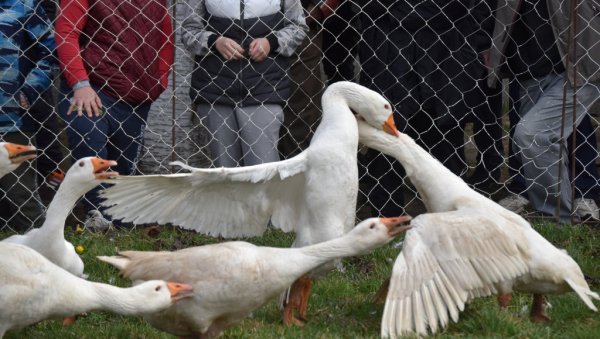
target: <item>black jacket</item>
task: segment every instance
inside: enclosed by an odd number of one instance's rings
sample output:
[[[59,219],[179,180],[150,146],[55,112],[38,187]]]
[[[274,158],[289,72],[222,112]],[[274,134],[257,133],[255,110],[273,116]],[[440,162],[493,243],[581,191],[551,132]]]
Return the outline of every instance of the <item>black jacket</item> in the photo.
[[[489,46],[490,40],[478,18],[489,18],[489,6],[472,6],[471,12],[467,1],[456,1],[438,0],[425,2],[412,0],[404,1],[380,0],[366,2],[360,18],[363,31],[363,36],[358,51],[362,69],[360,79],[362,84],[384,94],[396,107],[402,117],[407,119],[421,110],[435,117],[437,125],[456,124],[458,120],[470,112],[472,106],[481,102],[480,91],[476,91],[477,81],[485,76],[485,69],[479,59],[478,53]],[[488,13],[477,13],[482,10]]]
[[[289,96],[290,83],[287,74],[289,66],[289,58],[274,52],[277,46],[272,46],[269,56],[261,62],[254,62],[247,56],[239,60],[224,60],[212,45],[213,53],[195,57],[196,67],[192,75],[190,94],[194,103],[215,103],[231,105],[254,105],[264,103],[283,104]],[[247,51],[252,40],[261,37],[267,37],[271,42],[276,39],[271,38],[271,31],[281,29],[284,23],[282,12],[277,12],[271,15],[248,19],[235,20],[213,16],[207,17],[207,25],[211,30],[236,41]]]

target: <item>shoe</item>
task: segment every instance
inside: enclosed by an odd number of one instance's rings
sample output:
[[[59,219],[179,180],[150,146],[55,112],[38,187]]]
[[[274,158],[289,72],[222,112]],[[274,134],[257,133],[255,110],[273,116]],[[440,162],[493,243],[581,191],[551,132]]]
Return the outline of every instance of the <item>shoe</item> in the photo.
[[[527,199],[521,195],[512,193],[508,196],[498,201],[498,204],[507,209],[517,214],[522,212],[526,206],[531,202]]]
[[[87,217],[84,223],[84,228],[92,231],[99,232],[105,232],[113,228],[112,222],[108,220],[104,217],[100,211],[96,210],[91,210],[87,213]]]
[[[60,185],[64,179],[65,178],[65,174],[61,169],[57,169],[49,174],[46,178],[46,185],[51,188],[55,190],[57,190]]]
[[[596,203],[593,199],[585,198],[579,198],[575,200],[575,214],[579,216],[582,219],[587,219],[590,217],[597,220],[600,219],[599,212],[599,208]]]

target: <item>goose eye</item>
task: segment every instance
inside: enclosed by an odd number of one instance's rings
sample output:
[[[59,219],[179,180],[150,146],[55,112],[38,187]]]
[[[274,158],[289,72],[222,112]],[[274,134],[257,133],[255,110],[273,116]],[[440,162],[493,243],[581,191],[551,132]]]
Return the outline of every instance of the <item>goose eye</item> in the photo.
[[[78,163],[79,167],[84,167],[84,165],[85,165],[83,161],[81,161]]]
[[[389,104],[385,104],[384,108],[387,110],[391,109],[390,108],[390,105]]]
[[[155,289],[155,291],[160,291],[161,290],[161,286],[157,286]]]
[[[371,224],[369,228],[372,229],[376,228],[375,227],[375,223],[374,223],[372,224]]]

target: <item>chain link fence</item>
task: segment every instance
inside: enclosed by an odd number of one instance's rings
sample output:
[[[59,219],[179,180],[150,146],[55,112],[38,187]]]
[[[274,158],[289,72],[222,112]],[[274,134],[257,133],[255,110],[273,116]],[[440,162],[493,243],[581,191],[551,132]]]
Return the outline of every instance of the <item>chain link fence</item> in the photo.
[[[341,1],[302,2],[310,17],[306,39],[289,59],[290,95],[283,99],[283,119],[278,146],[280,159],[293,156],[306,147],[319,122],[320,98],[327,85],[340,80],[355,81],[384,94],[394,106],[398,126],[481,193],[497,201],[518,193],[529,202],[545,206],[542,211],[552,215],[563,194],[568,194],[569,215],[598,214],[595,201],[598,196],[597,147],[596,134],[599,105],[592,105],[600,95],[597,88],[600,63],[600,40],[586,41],[592,37],[600,37],[600,3],[594,0],[498,1]],[[173,173],[170,161],[179,160],[196,167],[216,166],[209,146],[217,137],[190,97],[192,75],[199,65],[197,57],[181,41],[186,29],[182,24],[201,12],[208,30],[213,29],[209,16],[238,15],[236,24],[249,19],[257,26],[273,6],[278,7],[286,21],[286,1],[208,1],[186,0],[167,3],[174,30],[175,56],[168,78],[168,87],[151,105],[136,167],[139,174]],[[36,127],[30,141],[40,147],[39,160],[22,166],[37,166],[39,195],[30,192],[27,201],[36,200],[45,207],[55,193],[50,184],[57,169],[68,170],[73,148],[66,135],[68,125],[59,114],[60,89],[66,82],[60,73],[50,87],[27,112]],[[359,151],[361,184],[357,212],[360,219],[373,215],[417,214],[425,211],[420,198],[403,175],[402,168],[394,160],[362,147]],[[557,120],[562,134],[550,133],[548,126],[537,126],[539,132],[518,147],[513,145],[515,128],[526,117],[523,106],[532,108],[541,96],[546,101],[549,87],[542,79],[551,73],[559,83],[561,107],[551,109],[564,119]],[[46,0],[35,4],[43,7],[51,22],[56,22],[57,1]],[[577,83],[578,88],[590,88],[589,92],[567,90],[578,71],[592,75]],[[0,227],[23,231],[9,213],[3,213]],[[17,187],[13,185],[1,191],[2,209],[10,201]],[[3,22],[24,3],[17,1],[0,11]],[[26,47],[18,57],[31,60],[34,69],[38,59],[35,51]],[[73,222],[83,223],[86,216],[80,205],[73,211]],[[545,181],[543,187],[533,179],[549,176],[554,182]],[[532,200],[528,194],[531,190],[544,193]],[[580,104],[575,109],[568,103],[574,99]],[[1,40],[12,41],[3,30]],[[542,163],[531,152],[545,157]],[[219,53],[214,47],[204,54]],[[506,13],[521,13],[507,19]],[[90,0],[88,4],[92,8],[98,2]],[[575,127],[575,134],[563,133]],[[520,138],[527,134],[517,128]],[[541,210],[535,206],[524,211]]]

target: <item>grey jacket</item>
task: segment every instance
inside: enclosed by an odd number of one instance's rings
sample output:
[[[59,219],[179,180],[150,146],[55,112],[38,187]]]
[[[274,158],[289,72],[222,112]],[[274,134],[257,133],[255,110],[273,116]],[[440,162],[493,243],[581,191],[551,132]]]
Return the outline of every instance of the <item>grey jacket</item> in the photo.
[[[208,38],[216,33],[206,29],[206,25],[204,19],[206,16],[206,0],[185,0],[180,7],[179,17],[183,18],[181,29],[181,41],[189,52],[194,55],[204,55],[209,53]],[[279,46],[275,52],[288,57],[292,55],[296,49],[303,41],[308,30],[305,20],[304,13],[299,0],[282,0],[286,25],[281,29],[273,32],[278,41]],[[232,10],[232,8],[228,8],[223,11]],[[280,2],[276,2],[278,9]],[[224,6],[229,4],[223,1]]]
[[[578,0],[579,6],[577,10],[577,48],[573,54],[573,46],[568,52],[568,46],[573,44],[569,42],[570,29],[570,2],[576,0],[546,0],[553,30],[558,42],[557,46],[561,55],[567,71],[569,80],[573,86],[580,86],[591,82],[600,83],[600,0]],[[495,86],[496,82],[501,79],[500,68],[506,59],[504,53],[508,44],[511,31],[521,4],[523,0],[498,0],[497,9],[495,15],[496,19],[490,52],[490,65],[488,81],[488,85]],[[574,65],[576,68],[577,76],[574,84]]]

